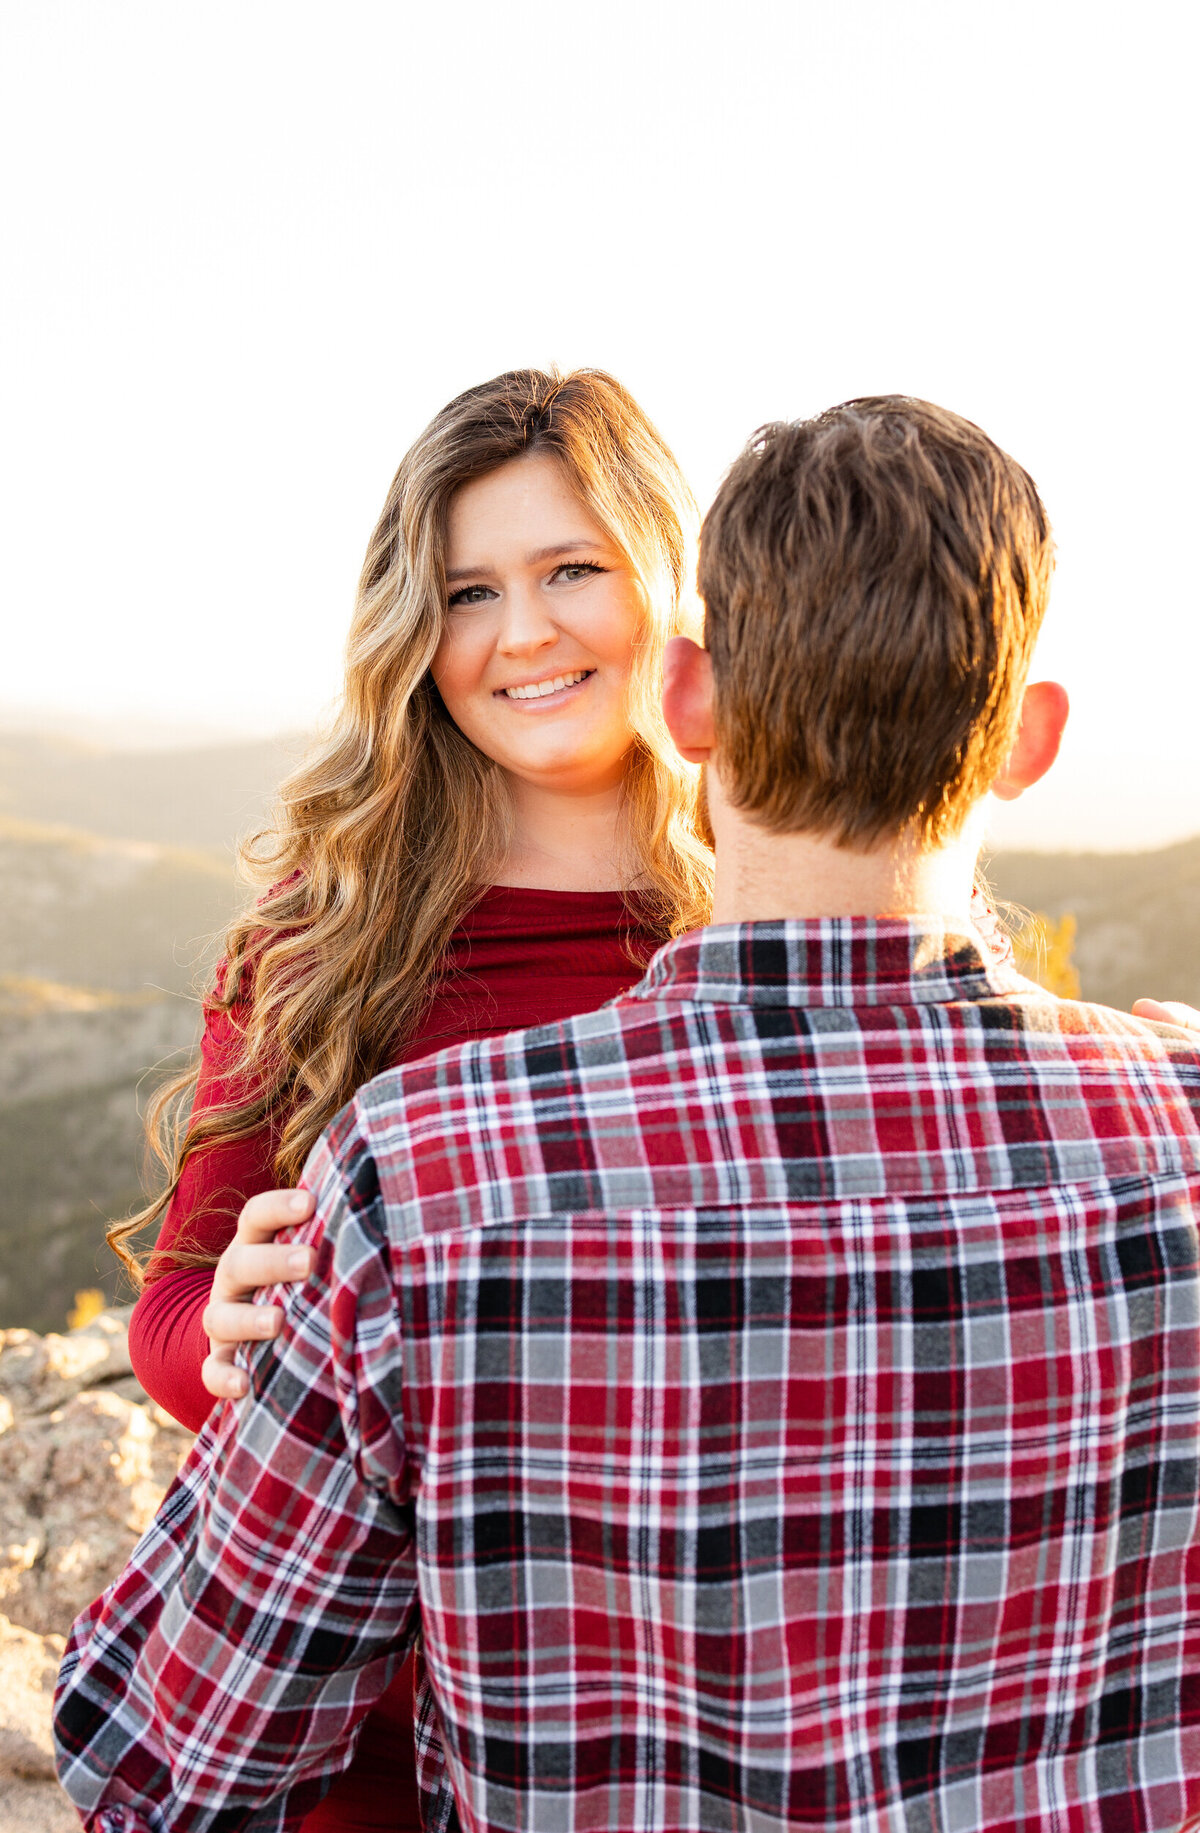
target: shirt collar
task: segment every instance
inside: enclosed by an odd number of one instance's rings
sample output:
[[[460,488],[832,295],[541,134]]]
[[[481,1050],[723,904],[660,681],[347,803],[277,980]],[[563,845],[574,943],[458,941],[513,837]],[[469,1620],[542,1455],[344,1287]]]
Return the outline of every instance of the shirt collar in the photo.
[[[992,948],[968,920],[917,916],[880,919],[853,917],[714,925],[679,936],[659,951],[630,997],[771,1006],[876,1006],[978,1001],[1035,989],[1013,969],[1009,951]]]

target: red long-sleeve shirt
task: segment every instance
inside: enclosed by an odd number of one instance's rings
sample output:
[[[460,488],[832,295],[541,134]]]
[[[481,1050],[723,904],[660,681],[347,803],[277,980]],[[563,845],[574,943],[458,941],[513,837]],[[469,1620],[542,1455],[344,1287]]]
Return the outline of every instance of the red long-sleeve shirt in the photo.
[[[601,1006],[641,978],[642,967],[664,938],[635,922],[618,893],[578,893],[492,887],[466,917],[452,938],[447,971],[415,1037],[396,1053],[395,1062],[410,1061],[462,1041],[563,1019]],[[147,1392],[179,1421],[197,1431],[214,1405],[199,1376],[209,1343],[201,1321],[212,1283],[212,1269],[171,1266],[171,1255],[184,1243],[218,1255],[233,1238],[240,1208],[251,1195],[278,1186],[274,1163],[278,1134],[266,1124],[249,1138],[197,1152],[189,1162],[161,1226],[154,1272],[132,1312],[129,1341],[134,1369]],[[354,1760],[305,1824],[301,1833],[353,1833],[418,1825],[412,1745],[413,1673],[410,1659],[363,1728]],[[231,1100],[230,1074],[240,1042],[236,1020],[220,1008],[208,1007],[193,1112],[198,1113]]]

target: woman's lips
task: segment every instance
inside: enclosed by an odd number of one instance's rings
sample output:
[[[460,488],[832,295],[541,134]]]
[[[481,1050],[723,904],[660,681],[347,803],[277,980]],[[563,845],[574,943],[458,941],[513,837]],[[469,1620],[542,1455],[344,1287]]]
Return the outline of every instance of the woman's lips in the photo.
[[[560,705],[580,691],[593,676],[595,669],[566,671],[537,683],[521,684],[517,693],[510,689],[495,690],[494,698],[504,698],[509,705],[521,710],[537,710]]]

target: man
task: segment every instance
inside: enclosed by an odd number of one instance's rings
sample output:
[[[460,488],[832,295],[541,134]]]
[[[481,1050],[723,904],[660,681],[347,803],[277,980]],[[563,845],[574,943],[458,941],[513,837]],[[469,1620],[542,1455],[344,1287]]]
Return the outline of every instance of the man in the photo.
[[[249,1401],[219,1413],[125,1575],[75,1628],[56,1715],[62,1781],[97,1829],[285,1827],[313,1803],[419,1624],[441,1724],[424,1728],[429,1825],[486,1828],[1170,1828],[1200,1816],[1200,1266],[1200,1045],[1181,1031],[1050,997],[986,955],[968,916],[984,794],[1017,795],[1053,761],[1067,708],[1061,688],[1025,680],[1050,581],[1051,534],[1031,479],[971,424],[923,402],[881,397],[759,434],[722,486],[701,540],[707,652],[680,639],[670,654],[664,708],[684,755],[705,763],[718,866],[714,926],[671,942],[630,995],[586,1018],[445,1053],[369,1084],[313,1153],[317,1269],[253,1364]]]

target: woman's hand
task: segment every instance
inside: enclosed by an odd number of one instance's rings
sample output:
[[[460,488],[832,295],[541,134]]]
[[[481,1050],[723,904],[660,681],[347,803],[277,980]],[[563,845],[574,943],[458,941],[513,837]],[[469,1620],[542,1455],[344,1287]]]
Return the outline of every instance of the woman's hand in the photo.
[[[278,1283],[294,1283],[305,1277],[313,1265],[313,1249],[271,1244],[277,1230],[303,1222],[313,1213],[314,1197],[307,1190],[273,1190],[253,1196],[241,1210],[234,1239],[224,1251],[215,1270],[209,1301],[201,1320],[210,1342],[210,1352],[201,1366],[202,1385],[216,1398],[238,1398],[248,1390],[247,1372],[235,1365],[234,1356],[239,1344],[273,1338],[282,1326],[281,1308],[246,1302],[258,1288]]]
[[[1178,1002],[1161,1002],[1151,999],[1138,999],[1132,1007],[1133,1015],[1149,1021],[1176,1025],[1186,1029],[1200,1029],[1200,1011]]]

